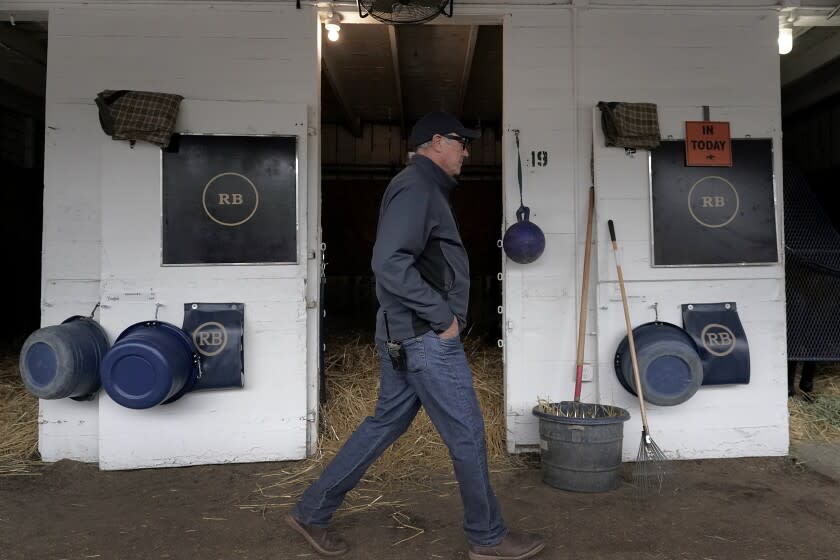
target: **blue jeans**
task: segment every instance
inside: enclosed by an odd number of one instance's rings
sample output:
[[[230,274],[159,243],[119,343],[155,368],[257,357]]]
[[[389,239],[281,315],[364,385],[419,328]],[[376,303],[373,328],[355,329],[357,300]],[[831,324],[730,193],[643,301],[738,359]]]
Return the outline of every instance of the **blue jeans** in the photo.
[[[407,356],[407,371],[395,371],[383,347],[377,345],[381,362],[380,392],[374,415],[365,419],[344,445],[316,482],[307,489],[290,513],[301,523],[325,528],[348,491],[352,490],[368,468],[409,426],[422,404],[450,452],[464,507],[464,528],[470,543],[481,546],[494,546],[503,539],[507,531],[501,516],[499,505],[490,484],[486,454],[484,424],[462,343],[458,337],[443,340],[431,331],[422,336],[403,341]]]

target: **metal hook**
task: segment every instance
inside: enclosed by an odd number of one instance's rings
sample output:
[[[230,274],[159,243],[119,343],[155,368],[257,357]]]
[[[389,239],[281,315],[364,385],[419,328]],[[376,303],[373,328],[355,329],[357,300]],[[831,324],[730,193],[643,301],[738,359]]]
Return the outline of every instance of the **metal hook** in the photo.
[[[92,320],[96,311],[100,306],[101,302],[97,302],[90,313],[89,318]]]
[[[163,304],[157,303],[155,305],[155,321],[159,320],[158,319],[158,313],[160,308],[163,307]]]
[[[659,319],[658,312],[658,302],[654,302],[652,306],[654,310],[655,314],[655,319],[658,323]]]

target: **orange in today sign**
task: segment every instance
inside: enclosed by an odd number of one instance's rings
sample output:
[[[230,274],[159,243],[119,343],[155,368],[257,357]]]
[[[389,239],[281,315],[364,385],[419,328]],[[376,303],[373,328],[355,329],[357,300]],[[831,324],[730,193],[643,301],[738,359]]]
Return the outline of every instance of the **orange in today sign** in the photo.
[[[685,145],[686,149],[686,166],[732,167],[732,154],[729,122],[701,121],[686,121]]]

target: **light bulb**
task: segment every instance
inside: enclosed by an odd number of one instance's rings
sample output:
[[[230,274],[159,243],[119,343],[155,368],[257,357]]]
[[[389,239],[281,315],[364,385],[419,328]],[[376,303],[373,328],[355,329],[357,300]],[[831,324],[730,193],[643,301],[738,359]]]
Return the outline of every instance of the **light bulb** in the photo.
[[[341,16],[330,10],[327,16],[324,20],[324,27],[328,33],[327,34],[328,39],[333,42],[338,41],[339,37]]]
[[[789,26],[779,27],[778,43],[779,53],[781,55],[790,53],[793,46],[793,29]]]

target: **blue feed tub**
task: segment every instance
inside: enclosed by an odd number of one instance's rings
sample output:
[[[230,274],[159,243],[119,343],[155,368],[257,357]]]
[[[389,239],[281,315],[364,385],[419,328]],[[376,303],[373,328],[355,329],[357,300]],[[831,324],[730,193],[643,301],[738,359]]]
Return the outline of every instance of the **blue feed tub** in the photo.
[[[80,316],[72,316],[59,325],[54,325],[41,328],[29,335],[21,349],[19,363],[21,377],[25,387],[32,394],[42,399],[59,399],[68,397],[77,400],[88,400],[94,397],[100,387],[100,364],[109,347],[109,342],[106,334],[99,324],[91,318]]]
[[[702,362],[693,339],[684,329],[670,323],[655,321],[636,326],[633,330],[636,354],[645,401],[662,406],[673,406],[686,401],[692,397],[702,384],[703,376]],[[628,340],[626,335],[617,348],[614,365],[617,377],[622,386],[632,394],[637,395]]]
[[[160,321],[146,321],[130,326],[122,332],[102,362],[102,385],[112,400],[125,407],[135,409],[145,409],[175,401],[193,388],[197,379],[195,364],[195,349],[189,336],[181,329],[169,323]]]

